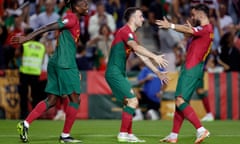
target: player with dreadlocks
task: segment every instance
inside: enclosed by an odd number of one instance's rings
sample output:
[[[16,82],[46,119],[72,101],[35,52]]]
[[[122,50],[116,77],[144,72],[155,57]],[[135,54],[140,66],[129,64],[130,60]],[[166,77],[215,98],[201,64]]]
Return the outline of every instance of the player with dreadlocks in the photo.
[[[70,7],[72,12],[69,12],[62,18],[55,22],[42,27],[26,36],[13,37],[12,43],[23,43],[32,39],[36,36],[48,31],[57,30],[61,31],[58,37],[57,47],[53,55],[49,61],[48,66],[48,81],[45,90],[46,93],[48,93],[48,97],[44,100],[38,103],[38,104],[31,112],[24,121],[18,123],[17,128],[20,135],[20,139],[24,142],[28,142],[28,129],[31,123],[38,118],[47,110],[55,105],[56,101],[59,97],[64,98],[69,98],[70,101],[66,109],[66,118],[63,130],[59,139],[60,143],[66,143],[64,142],[73,143],[78,143],[82,141],[74,139],[70,135],[70,131],[74,123],[79,106],[80,100],[80,75],[77,66],[75,58],[76,52],[76,44],[80,36],[79,17],[88,13],[88,4],[87,0],[65,0],[66,6]]]

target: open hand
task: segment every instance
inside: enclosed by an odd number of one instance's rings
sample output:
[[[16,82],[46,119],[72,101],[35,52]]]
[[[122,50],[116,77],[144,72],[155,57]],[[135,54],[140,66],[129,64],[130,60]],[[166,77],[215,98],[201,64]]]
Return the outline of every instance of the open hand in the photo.
[[[157,24],[159,28],[167,28],[165,29],[170,28],[170,24],[166,18],[167,17],[163,17],[163,20],[156,20],[155,22],[156,26]]]
[[[191,23],[187,20],[185,25],[191,28],[192,28],[192,27]]]
[[[164,57],[164,55],[159,55],[155,57],[154,60],[160,67],[165,68],[168,66],[168,61],[162,57]]]
[[[162,85],[167,84],[168,84],[169,80],[168,75],[167,77],[167,72],[166,71],[162,72],[159,71],[157,74],[157,75],[161,81],[161,83]]]

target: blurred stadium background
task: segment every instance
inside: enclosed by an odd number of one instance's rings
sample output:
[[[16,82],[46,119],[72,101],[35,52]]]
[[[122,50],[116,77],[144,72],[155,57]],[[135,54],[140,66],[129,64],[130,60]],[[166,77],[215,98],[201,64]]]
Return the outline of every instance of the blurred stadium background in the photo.
[[[96,11],[96,4],[98,0],[89,0],[91,7],[89,16],[81,19],[81,23],[85,26],[82,32],[80,51],[86,51],[87,62],[94,63],[98,63],[89,69],[79,69],[82,74],[82,81],[81,86],[82,90],[81,99],[82,99],[77,118],[78,119],[73,129],[73,136],[82,139],[86,144],[103,143],[101,144],[115,143],[115,135],[118,131],[121,114],[121,103],[118,103],[112,94],[104,78],[104,70],[101,69],[101,58],[96,62],[90,61],[95,58],[92,52],[92,48],[87,46],[87,42],[92,39],[88,32],[88,20]],[[23,33],[24,26],[29,25],[28,20],[30,16],[36,13],[35,5],[38,1],[44,10],[47,0],[0,0],[0,120],[0,143],[14,144],[19,143],[15,126],[20,118],[20,98],[18,90],[19,78],[19,61],[18,49],[14,46],[10,45],[8,39],[15,34]],[[212,72],[206,71],[204,79],[204,90],[208,94],[212,111],[216,121],[203,123],[211,132],[211,138],[206,140],[205,144],[240,144],[240,134],[239,130],[240,124],[240,65],[240,52],[236,52],[226,56],[229,65],[236,68],[219,71],[219,67],[214,67]],[[162,16],[168,16],[168,18],[177,19],[179,23],[184,23],[189,16],[189,10],[192,0],[119,0],[123,6],[131,6],[136,5],[143,8],[146,19],[146,23],[137,33],[139,40],[144,46],[152,51],[162,52],[153,39],[153,30],[151,26],[151,21],[160,17],[154,16],[153,2],[159,2],[162,9]],[[145,138],[149,144],[158,143],[158,140],[164,136],[170,131],[174,109],[174,104],[173,100],[178,74],[177,68],[176,71],[168,73],[171,78],[171,81],[164,91],[159,111],[161,112],[161,119],[156,121],[151,121],[147,120],[134,122],[134,130],[139,136]],[[239,51],[240,47],[240,33],[239,29],[240,7],[239,0],[207,0],[204,2],[209,2],[211,8],[219,12],[220,8],[227,9],[226,15],[231,17],[232,21],[225,27],[220,28],[211,54],[215,59],[220,58],[220,54],[215,55],[217,50],[229,43],[234,41],[234,45],[230,48],[235,48]],[[31,143],[45,144],[56,143],[60,129],[63,125],[63,121],[51,121],[57,112],[57,108],[52,108],[42,116],[40,121],[34,122],[30,130],[30,137]],[[179,142],[180,144],[193,143],[195,136],[192,126],[185,122],[181,132]],[[129,79],[135,89],[140,89],[136,85],[137,82],[136,77],[139,71],[134,68],[138,63],[132,56],[129,60],[137,64],[128,67],[128,73]],[[200,99],[194,94],[191,104],[196,111],[200,119],[206,114]],[[120,16],[114,10],[112,14],[116,23],[116,30],[122,24],[123,20],[117,21]],[[46,34],[42,37],[47,39],[44,44],[51,43],[54,48],[54,39],[49,40]],[[111,1],[103,0],[107,12],[112,12],[108,4]],[[223,35],[228,33],[231,33],[232,39],[225,41],[226,37]],[[28,108],[30,112],[32,108],[30,93]],[[63,0],[56,0],[54,7],[59,6]],[[215,14],[212,14],[213,24],[216,24],[214,20],[219,20]],[[184,44],[185,39],[179,44],[180,50]],[[30,5],[30,11],[24,11]],[[223,39],[223,45],[220,44],[220,39]],[[145,107],[141,105],[141,109],[144,111]],[[17,28],[21,25],[20,33]],[[223,24],[228,21],[223,19]],[[19,21],[13,21],[20,17]],[[218,6],[217,6],[212,2],[216,2]],[[179,51],[181,55],[183,51]],[[95,57],[102,57],[98,55]],[[214,63],[218,66],[220,64]]]

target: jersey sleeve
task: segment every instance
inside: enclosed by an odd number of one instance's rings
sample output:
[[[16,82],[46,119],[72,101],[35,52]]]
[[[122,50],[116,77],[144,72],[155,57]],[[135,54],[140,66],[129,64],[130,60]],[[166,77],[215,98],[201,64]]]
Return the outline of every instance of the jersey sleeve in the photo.
[[[202,27],[198,26],[200,27],[193,27],[192,30],[194,31],[193,35],[196,36],[200,36],[200,37],[210,32],[207,30],[209,29]]]
[[[131,40],[135,40],[136,41],[134,38],[134,34],[132,32],[125,30],[123,31],[121,32],[123,33],[121,33],[123,41],[126,43]]]
[[[60,28],[70,28],[74,26],[75,26],[76,22],[77,22],[77,18],[72,15],[66,15],[65,17],[61,18],[58,20],[58,24]]]

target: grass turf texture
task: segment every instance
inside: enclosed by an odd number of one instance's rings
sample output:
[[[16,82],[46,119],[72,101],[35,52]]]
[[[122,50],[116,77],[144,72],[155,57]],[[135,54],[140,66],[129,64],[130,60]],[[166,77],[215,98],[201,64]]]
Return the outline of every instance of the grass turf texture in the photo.
[[[74,138],[82,140],[84,144],[113,144],[117,143],[116,137],[119,129],[120,120],[77,120],[74,125],[71,134]],[[202,124],[211,131],[211,136],[205,140],[202,144],[240,144],[240,121],[215,121],[213,122],[206,122]],[[63,121],[42,120],[38,120],[33,122],[29,130],[29,140],[31,144],[57,144],[63,125]],[[164,121],[160,120],[158,121],[137,121],[133,123],[133,132],[139,137],[146,140],[146,144],[159,144],[159,139],[169,134],[172,126],[172,121]],[[19,136],[16,129],[16,126],[19,121],[15,120],[0,120],[0,144],[20,144]],[[180,132],[178,144],[190,144],[194,143],[196,136],[196,132],[192,125],[187,121],[185,121]]]

